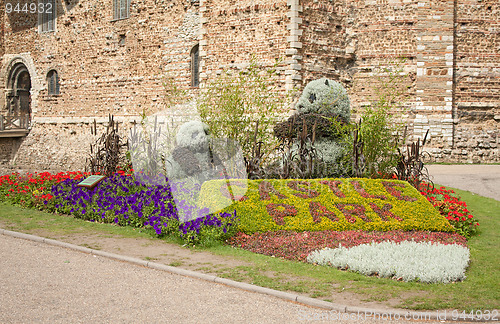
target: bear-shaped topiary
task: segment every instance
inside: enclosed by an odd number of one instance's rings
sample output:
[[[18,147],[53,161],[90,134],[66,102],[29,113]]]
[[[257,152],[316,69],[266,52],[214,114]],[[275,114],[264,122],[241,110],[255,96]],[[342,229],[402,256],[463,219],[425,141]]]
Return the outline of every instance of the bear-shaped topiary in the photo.
[[[309,82],[304,89],[296,105],[296,109],[299,114],[304,113],[331,114],[339,116],[346,120],[350,120],[350,101],[346,89],[338,82],[324,78],[323,78]]]
[[[277,124],[274,128],[274,132],[275,136],[282,140],[289,138],[297,138],[297,134],[301,132],[305,126],[310,139],[315,138],[314,146],[319,157],[323,162],[324,167],[318,177],[333,177],[345,175],[338,164],[346,151],[339,139],[343,134],[333,132],[334,129],[332,120],[335,120],[338,125],[342,127],[349,123],[350,115],[350,103],[346,89],[338,82],[324,78],[309,82],[306,86],[296,105],[296,113],[283,122]],[[297,151],[297,145],[293,145],[292,149]],[[312,133],[314,129],[314,137]]]
[[[199,121],[190,121],[180,126],[176,136],[176,147],[172,150],[171,154],[166,160],[167,175],[170,180],[177,180],[192,177],[199,177],[204,178],[210,176],[205,172],[210,172],[213,168],[213,157],[211,154],[209,144],[209,129],[207,125]]]

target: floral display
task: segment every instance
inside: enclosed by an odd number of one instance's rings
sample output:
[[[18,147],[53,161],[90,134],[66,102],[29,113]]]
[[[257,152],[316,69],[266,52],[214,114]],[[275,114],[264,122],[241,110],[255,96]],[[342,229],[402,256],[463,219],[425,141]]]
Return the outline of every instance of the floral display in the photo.
[[[422,184],[420,187],[421,194],[426,197],[431,204],[445,217],[456,230],[460,234],[468,238],[475,234],[479,225],[479,224],[474,218],[474,217],[467,208],[467,204],[463,201],[461,201],[459,196],[452,190],[446,190],[444,187],[436,188],[428,184]]]
[[[359,229],[368,231],[411,230],[424,230],[452,232],[454,227],[416,190],[406,182],[394,180],[360,179],[316,179],[310,180],[249,180],[247,192],[238,193],[239,200],[228,207],[236,210],[240,218],[239,230],[248,234],[262,232],[282,230],[301,231],[314,231],[327,230],[342,231]],[[226,184],[225,180],[214,180],[204,184],[199,198],[203,206],[217,203],[218,199],[229,200],[228,195],[217,195]]]
[[[389,241],[397,243],[405,241],[424,242],[431,242],[443,244],[457,244],[465,247],[467,242],[463,236],[455,233],[450,233],[423,231],[404,231],[400,230],[383,232],[347,231],[340,232],[334,231],[327,230],[323,231],[304,232],[290,231],[273,231],[249,235],[242,232],[239,232],[227,241],[234,246],[257,253],[291,260],[304,261],[311,252],[327,248],[337,248],[341,246],[348,248],[373,242],[382,242]]]
[[[26,207],[36,207],[53,212],[73,215],[84,220],[140,227],[152,228],[157,235],[173,234],[179,236],[189,243],[195,243],[203,240],[205,235],[210,235],[211,239],[223,240],[230,236],[236,227],[236,211],[213,214],[208,214],[207,210],[199,210],[194,206],[188,205],[183,201],[175,205],[171,192],[171,187],[156,185],[147,186],[136,180],[130,173],[120,170],[111,177],[108,177],[91,190],[77,186],[81,179],[91,174],[79,172],[60,173],[53,175],[47,172],[39,174],[29,174],[25,175],[13,174],[0,177],[0,200],[5,199]],[[188,215],[196,211],[199,217],[186,222],[179,221],[178,210],[183,208],[183,214]],[[182,190],[182,183],[172,184],[178,191]]]
[[[77,185],[90,174],[81,172],[11,174],[0,177],[0,198],[18,205],[71,215],[88,221],[112,223],[118,225],[150,228],[156,236],[171,235],[181,237],[186,243],[195,244],[209,240],[222,242],[257,253],[305,262],[310,262],[355,270],[357,266],[369,275],[387,276],[403,280],[417,280],[427,282],[447,282],[465,279],[464,275],[458,275],[442,270],[437,278],[421,267],[399,266],[398,270],[381,268],[381,263],[365,257],[358,266],[352,253],[372,255],[373,244],[388,243],[394,244],[413,242],[417,243],[461,246],[467,249],[466,239],[475,233],[478,224],[463,201],[451,190],[424,185],[419,192],[405,182],[395,180],[379,179],[258,180],[245,182],[241,180],[214,180],[203,184],[199,201],[204,206],[217,205],[217,199],[229,200],[230,206],[216,213],[209,213],[209,207],[203,210],[172,198],[172,190],[189,193],[180,183],[171,183],[167,186],[159,185],[154,181],[137,181],[130,171],[119,170],[113,176],[105,179],[91,190]],[[440,248],[441,261],[432,263],[434,268],[443,266],[451,256],[444,252],[447,248]],[[200,213],[184,223],[179,218],[180,214],[190,215]],[[349,250],[359,246],[369,246],[358,250]]]

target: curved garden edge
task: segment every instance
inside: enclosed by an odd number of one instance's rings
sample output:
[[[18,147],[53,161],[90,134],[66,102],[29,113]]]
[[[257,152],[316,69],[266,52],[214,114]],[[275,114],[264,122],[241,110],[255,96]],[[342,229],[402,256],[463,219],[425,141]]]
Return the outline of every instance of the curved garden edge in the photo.
[[[500,202],[476,196],[470,193],[459,191],[460,195],[468,202],[481,224],[481,232],[470,240],[472,259],[472,265],[466,281],[455,284],[439,285],[431,285],[395,282],[394,280],[373,278],[331,269],[326,271],[321,267],[254,254],[249,252],[224,246],[206,249],[187,249],[175,244],[169,244],[164,240],[152,239],[151,235],[143,233],[139,229],[87,222],[71,217],[63,217],[38,211],[9,206],[0,209],[0,227],[18,230],[63,240],[71,243],[120,254],[134,256],[144,260],[153,261],[223,277],[284,291],[299,291],[306,292],[318,299],[365,307],[396,308],[402,308],[420,310],[432,309],[449,310],[458,309],[462,310],[498,309],[498,294],[490,288],[498,285],[498,270],[491,261],[497,257],[494,248],[500,244],[497,234],[500,222],[495,213],[500,207]],[[44,233],[40,233],[41,226],[45,228]],[[295,284],[291,278],[302,283]]]
[[[77,245],[33,235],[11,231],[0,228],[0,235],[4,235],[65,248],[79,252],[86,253],[111,259],[130,263],[136,265],[202,280],[221,284],[251,292],[270,295],[279,298],[296,302],[321,309],[329,312],[333,311],[339,316],[343,318],[357,314],[363,316],[386,316],[397,319],[417,319],[449,321],[454,320],[460,320],[453,311],[448,312],[446,311],[420,312],[394,309],[369,307],[363,307],[333,303],[299,295],[258,286],[189,270],[150,261],[146,261],[132,257],[93,249]]]

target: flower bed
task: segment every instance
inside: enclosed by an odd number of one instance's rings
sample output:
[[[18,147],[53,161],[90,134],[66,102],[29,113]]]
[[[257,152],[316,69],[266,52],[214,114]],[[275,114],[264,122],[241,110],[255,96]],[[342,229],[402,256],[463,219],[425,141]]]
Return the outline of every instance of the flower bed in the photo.
[[[467,208],[467,204],[463,201],[461,201],[459,196],[452,190],[446,190],[444,187],[436,188],[428,184],[423,183],[420,187],[421,194],[426,197],[431,204],[449,221],[451,225],[455,228],[456,232],[468,238],[475,234],[479,225],[479,224]]]
[[[466,238],[474,233],[478,224],[454,191],[423,186],[420,193],[404,182],[387,180],[353,179],[285,180],[232,181],[229,189],[224,180],[216,180],[204,184],[200,201],[212,209],[222,204],[230,205],[234,199],[238,202],[217,213],[207,215],[185,223],[179,222],[177,211],[181,208],[187,213],[194,207],[181,203],[175,206],[169,186],[143,185],[125,171],[120,171],[112,177],[107,178],[91,190],[76,186],[89,173],[73,172],[54,174],[46,173],[21,175],[13,174],[0,177],[0,200],[8,200],[19,205],[72,215],[89,221],[108,222],[124,225],[151,228],[158,236],[169,235],[179,236],[187,243],[197,244],[206,240],[221,241],[258,253],[294,260],[321,263],[323,259],[335,266],[339,255],[345,256],[346,264],[340,267],[353,269],[358,266],[372,274],[385,273],[387,269],[382,269],[375,262],[358,264],[348,257],[354,252],[348,249],[359,246],[384,242],[399,243],[403,242],[432,243],[442,245],[454,244],[466,248]],[[465,278],[447,273],[438,280],[434,277],[428,279],[411,272],[395,272],[389,275],[404,278],[446,282]],[[239,229],[247,233],[240,232],[236,234],[236,214],[240,217]],[[458,234],[444,233],[454,231],[450,223],[457,229]],[[365,254],[371,247],[360,249]]]
[[[352,179],[281,180],[256,180],[247,182],[247,191],[242,181],[231,181],[230,187],[236,202],[228,208],[235,209],[240,218],[239,230],[247,234],[262,232],[285,230],[294,231],[313,231],[330,230],[337,231],[360,230],[370,231],[411,230],[424,230],[450,232],[454,230],[447,220],[416,190],[406,182],[393,180],[365,179]],[[216,180],[204,183],[200,195],[200,204],[215,210],[218,205],[230,205],[231,197],[225,180]]]
[[[252,252],[291,260],[304,261],[311,252],[325,248],[335,248],[342,246],[347,248],[369,243],[389,241],[397,243],[405,241],[426,242],[433,242],[443,244],[457,244],[462,246],[466,246],[466,240],[463,236],[456,234],[439,232],[419,231],[404,231],[400,230],[383,232],[347,231],[339,232],[327,230],[325,231],[303,232],[289,231],[279,231],[273,232],[257,233],[250,235],[240,232],[228,240],[229,244]]]
[[[200,217],[188,222],[180,222],[178,216],[178,208],[183,208],[186,212],[194,208],[185,204],[175,205],[169,187],[165,186],[147,186],[135,180],[131,175],[121,171],[104,180],[91,190],[77,186],[80,181],[90,174],[78,172],[61,173],[54,175],[47,173],[22,175],[13,174],[0,177],[0,200],[7,200],[26,207],[35,207],[49,211],[72,215],[85,220],[141,227],[152,228],[158,236],[169,234],[180,237],[185,241],[192,244],[207,241],[224,240],[230,236],[235,229],[236,212],[223,212],[216,214],[204,214]]]

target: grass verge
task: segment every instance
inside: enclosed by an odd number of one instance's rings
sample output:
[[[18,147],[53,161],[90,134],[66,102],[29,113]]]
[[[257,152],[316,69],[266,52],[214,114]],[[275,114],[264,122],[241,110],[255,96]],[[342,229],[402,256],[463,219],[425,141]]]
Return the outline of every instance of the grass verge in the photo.
[[[257,254],[227,246],[218,245],[203,250],[237,260],[244,260],[248,265],[229,267],[208,265],[197,269],[203,272],[216,274],[222,277],[255,284],[261,286],[284,291],[289,291],[337,303],[339,296],[348,295],[364,302],[378,302],[388,306],[418,310],[455,309],[468,311],[500,309],[500,272],[498,247],[500,243],[499,231],[500,227],[500,202],[463,191],[454,189],[468,205],[469,209],[481,224],[479,235],[472,238],[469,242],[471,253],[471,262],[466,274],[468,278],[463,282],[448,284],[436,284],[408,283],[374,277],[370,277],[326,267],[279,259]],[[0,204],[0,228],[53,238],[69,237],[76,235],[97,234],[105,237],[124,238],[153,238],[152,233],[148,231],[129,227],[119,227],[114,225],[93,223],[61,215],[49,214],[41,211],[24,209],[7,204]],[[124,249],[123,254],[128,254]]]

